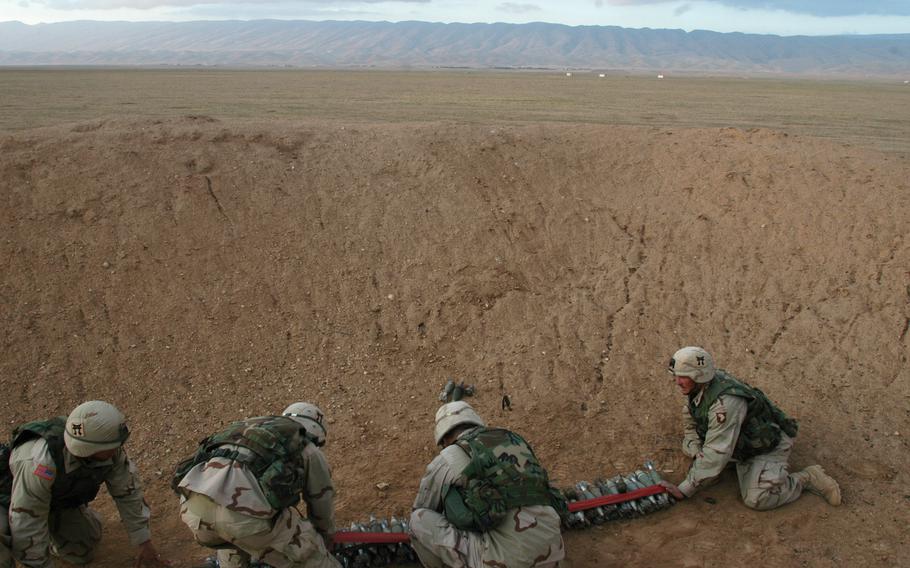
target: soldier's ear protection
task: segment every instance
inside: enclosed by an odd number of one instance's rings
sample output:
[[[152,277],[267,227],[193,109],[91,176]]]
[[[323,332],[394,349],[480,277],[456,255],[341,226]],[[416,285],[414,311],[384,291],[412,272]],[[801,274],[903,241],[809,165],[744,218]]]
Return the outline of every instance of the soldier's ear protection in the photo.
[[[125,443],[130,436],[130,432],[126,424],[127,423],[121,423],[118,429],[118,439],[121,445]]]
[[[305,428],[301,428],[301,432],[304,438],[305,438],[318,447],[321,447],[325,445],[325,439],[320,440],[317,436],[315,436],[308,432]]]
[[[673,373],[675,372],[675,365],[676,363],[675,358],[671,358],[668,364],[668,372]]]
[[[295,417],[307,420],[318,425],[322,431],[324,436],[326,435],[326,431],[321,421],[323,416],[320,412],[316,421],[311,416],[295,413],[287,413],[282,416],[291,417]],[[311,433],[304,427],[301,428],[304,437],[314,444],[318,447],[321,447],[325,445],[325,439],[319,440],[319,438]]]

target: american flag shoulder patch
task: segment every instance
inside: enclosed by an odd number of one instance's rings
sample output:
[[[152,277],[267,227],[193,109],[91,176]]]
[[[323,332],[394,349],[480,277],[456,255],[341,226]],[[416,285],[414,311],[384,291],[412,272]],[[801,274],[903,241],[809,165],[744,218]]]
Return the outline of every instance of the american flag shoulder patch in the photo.
[[[56,473],[55,468],[44,465],[39,464],[33,473],[37,476],[43,479],[51,481],[55,479],[55,475]]]

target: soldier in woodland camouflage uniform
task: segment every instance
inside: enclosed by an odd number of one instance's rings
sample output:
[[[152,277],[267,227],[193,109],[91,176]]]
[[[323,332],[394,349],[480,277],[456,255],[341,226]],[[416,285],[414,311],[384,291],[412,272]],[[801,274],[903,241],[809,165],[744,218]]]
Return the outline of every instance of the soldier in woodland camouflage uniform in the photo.
[[[102,533],[100,519],[87,505],[95,498],[102,483],[106,485],[117,506],[131,543],[140,547],[138,566],[171,566],[169,562],[162,560],[150,539],[149,522],[150,512],[144,500],[140,480],[122,445],[129,435],[123,416],[114,406],[102,401],[91,401],[79,405],[69,416],[27,423],[14,429],[9,458],[9,470],[3,470],[3,482],[0,489],[0,568],[12,568],[14,560],[27,568],[49,568],[53,566],[52,555],[79,566],[91,562]]]
[[[556,566],[564,557],[564,547],[560,531],[560,517],[554,506],[564,509],[564,502],[550,489],[546,471],[541,467],[529,445],[519,436],[507,430],[486,428],[484,422],[465,401],[444,404],[436,414],[435,441],[443,450],[429,465],[420,486],[410,521],[411,543],[425,567],[503,568],[542,567]]]
[[[181,498],[181,518],[190,528],[201,545],[217,549],[218,565],[222,568],[247,568],[253,560],[277,568],[336,568],[340,565],[328,552],[335,529],[334,516],[334,491],[329,464],[319,447],[325,443],[326,431],[322,412],[314,404],[296,403],[289,406],[281,416],[267,416],[234,422],[223,431],[204,440],[195,455],[178,465],[173,485]],[[303,517],[297,509],[301,494],[307,506],[307,517]]]
[[[729,463],[735,463],[743,501],[748,507],[759,510],[772,509],[796,500],[805,489],[818,494],[835,507],[842,502],[838,483],[816,464],[796,473],[789,473],[788,459],[797,431],[797,423],[781,411],[759,390],[740,381],[722,369],[716,369],[712,356],[700,347],[686,347],[677,351],[670,361],[669,370],[681,391],[689,398],[684,411],[686,425],[682,451],[694,460],[684,481],[677,487],[667,482],[662,483],[677,499],[689,498],[701,487],[713,481]]]

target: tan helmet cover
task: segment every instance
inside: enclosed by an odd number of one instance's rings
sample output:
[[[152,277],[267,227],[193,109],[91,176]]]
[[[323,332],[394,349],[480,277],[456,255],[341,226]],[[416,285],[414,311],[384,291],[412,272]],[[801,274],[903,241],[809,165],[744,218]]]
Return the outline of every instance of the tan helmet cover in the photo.
[[[96,453],[120,447],[125,442],[129,435],[124,416],[117,408],[109,403],[95,400],[83,403],[75,408],[67,418],[64,436],[64,442],[67,449],[72,455],[79,457],[88,457]]]
[[[436,444],[439,445],[447,433],[457,426],[464,424],[468,424],[480,426],[485,426],[484,422],[481,418],[467,402],[463,401],[456,401],[445,404],[438,409],[435,419],[435,428],[434,435]]]
[[[320,447],[324,445],[326,441],[327,432],[324,415],[318,407],[308,402],[298,402],[292,404],[285,409],[282,414],[295,420],[302,425],[316,445]]]
[[[689,346],[678,350],[670,361],[667,371],[676,376],[682,376],[691,378],[695,383],[705,383],[709,382],[713,379],[716,369],[713,357],[701,347]]]

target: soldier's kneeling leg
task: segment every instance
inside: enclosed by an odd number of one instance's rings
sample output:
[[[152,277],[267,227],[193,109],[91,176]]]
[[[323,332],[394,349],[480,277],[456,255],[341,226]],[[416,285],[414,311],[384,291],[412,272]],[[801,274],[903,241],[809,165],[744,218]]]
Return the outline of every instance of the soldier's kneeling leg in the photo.
[[[77,508],[65,509],[51,512],[49,516],[49,529],[52,553],[62,559],[73,564],[82,565],[87,564],[94,559],[95,550],[102,536],[102,530],[100,518],[97,513],[87,506],[83,505]]]
[[[305,518],[292,506],[283,510],[275,519],[271,531],[267,534],[256,536],[238,543],[247,548],[247,545],[263,553],[252,553],[254,558],[275,568],[340,568],[340,564],[327,550],[323,538],[315,529],[311,522]]]
[[[209,548],[217,549],[216,556],[221,567],[226,568],[247,568],[250,563],[250,555],[233,544],[236,539],[269,530],[270,524],[268,520],[254,518],[227,510],[204,495],[194,493],[181,504],[181,520],[192,530],[196,542]]]
[[[428,568],[440,568],[448,566],[459,566],[478,567],[482,566],[482,556],[483,544],[481,535],[457,529],[443,515],[428,509],[416,509],[411,514],[410,525],[411,544],[423,565]]]
[[[249,568],[251,557],[246,552],[232,548],[224,548],[218,550],[216,554],[219,568]]]
[[[758,510],[770,510],[796,500],[802,492],[802,486],[789,472],[788,460],[793,443],[792,439],[784,435],[779,445],[772,451],[737,464],[737,470],[741,494],[744,504],[750,508]]]

